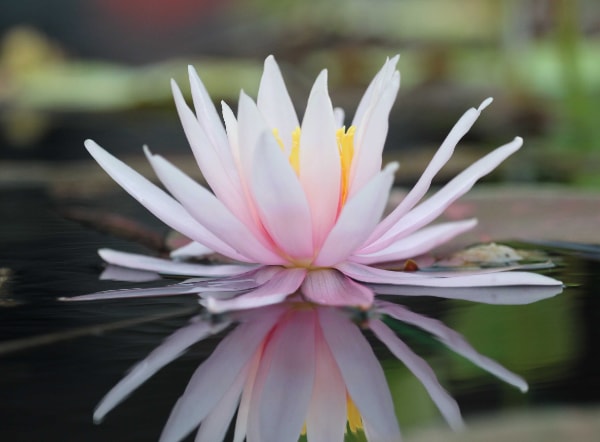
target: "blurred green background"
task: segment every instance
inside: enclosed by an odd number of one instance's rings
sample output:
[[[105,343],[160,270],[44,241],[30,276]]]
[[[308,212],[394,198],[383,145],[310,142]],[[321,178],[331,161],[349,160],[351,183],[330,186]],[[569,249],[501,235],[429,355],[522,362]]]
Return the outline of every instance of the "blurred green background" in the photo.
[[[50,4],[41,0],[24,0],[20,2],[3,2],[0,22],[0,171],[3,181],[46,178],[55,181],[65,173],[43,167],[46,161],[67,165],[86,158],[81,141],[90,136],[119,155],[136,155],[145,142],[172,155],[187,154],[187,144],[180,130],[170,96],[169,78],[173,77],[186,89],[186,64],[194,64],[216,102],[224,98],[234,107],[240,88],[255,94],[265,55],[276,55],[299,111],[303,109],[308,90],[319,70],[326,66],[330,72],[330,90],[335,104],[344,107],[349,118],[368,82],[387,56],[401,53],[402,88],[392,114],[387,154],[418,165],[402,170],[401,180],[411,181],[463,111],[492,95],[496,100],[466,138],[456,160],[460,166],[481,153],[518,135],[525,137],[526,149],[495,176],[501,180],[568,183],[580,186],[600,186],[597,171],[600,165],[600,109],[596,104],[600,94],[600,3],[596,0],[290,0],[55,0]]]

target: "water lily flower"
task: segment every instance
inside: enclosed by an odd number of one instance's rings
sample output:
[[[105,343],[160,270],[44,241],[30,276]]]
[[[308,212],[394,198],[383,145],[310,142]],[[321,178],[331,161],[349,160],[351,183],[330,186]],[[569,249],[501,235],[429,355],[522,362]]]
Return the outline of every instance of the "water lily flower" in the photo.
[[[306,303],[298,296],[285,302],[249,310],[231,311],[223,315],[197,317],[190,324],[174,333],[133,368],[103,399],[95,410],[94,418],[97,423],[112,409],[159,370],[195,343],[232,325],[236,326],[219,344],[209,358],[196,370],[183,394],[176,403],[162,432],[161,441],[179,441],[199,426],[196,441],[216,442],[223,439],[237,410],[233,441],[296,441],[303,432],[309,441],[343,441],[345,432],[362,430],[371,441],[400,441],[400,432],[388,386],[382,369],[361,329],[368,329],[419,379],[449,425],[455,429],[463,428],[463,423],[457,403],[440,384],[430,366],[398,337],[386,323],[398,321],[421,329],[456,353],[522,391],[528,388],[524,380],[492,360],[478,353],[462,336],[439,321],[413,312],[401,305],[377,299],[370,310],[333,307]],[[498,303],[531,302],[552,296],[561,291],[556,287],[535,287],[525,294],[518,288],[494,288],[493,300]]]
[[[377,264],[408,259],[423,254],[475,226],[475,219],[429,225],[482,177],[522,146],[522,139],[518,137],[475,162],[431,196],[423,200],[435,175],[450,158],[456,145],[492,100],[488,97],[479,107],[468,109],[452,129],[414,187],[391,213],[382,218],[398,163],[392,163],[382,168],[382,152],[388,129],[388,116],[400,85],[400,76],[396,68],[398,57],[387,60],[369,85],[359,104],[350,127],[343,126],[344,112],[332,105],[327,88],[327,70],[319,74],[310,93],[302,121],[298,119],[276,61],[270,55],[266,60],[256,102],[242,91],[236,116],[227,104],[222,103],[222,122],[204,86],[193,68],[189,70],[194,112],[186,103],[177,85],[171,82],[176,106],[194,156],[210,190],[192,179],[167,160],[145,148],[146,157],[170,195],[111,155],[90,139],[84,143],[88,151],[113,179],[164,223],[192,240],[190,244],[173,252],[170,260],[101,249],[100,254],[110,264],[167,274],[230,279],[236,285],[241,280],[253,280],[256,285],[246,284],[238,304],[231,299],[227,308],[243,308],[277,302],[300,289],[307,300],[330,305],[372,305],[373,299],[369,292],[355,288],[356,282],[438,287],[511,286],[516,285],[560,285],[559,281],[537,274],[522,272],[479,271],[473,274],[393,271],[377,268]],[[212,266],[186,262],[181,258],[202,256],[215,252],[233,260],[234,264]],[[195,292],[213,291],[216,283],[195,281]],[[81,299],[101,299],[115,294],[104,294]],[[339,292],[340,285],[347,287],[349,292]]]

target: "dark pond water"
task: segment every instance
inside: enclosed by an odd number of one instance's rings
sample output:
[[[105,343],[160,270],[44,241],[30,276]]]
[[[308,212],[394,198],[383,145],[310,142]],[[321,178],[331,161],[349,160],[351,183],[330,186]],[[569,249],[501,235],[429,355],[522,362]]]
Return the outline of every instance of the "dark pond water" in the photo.
[[[124,283],[97,279],[102,269],[96,250],[102,246],[142,252],[142,247],[81,226],[58,215],[57,206],[41,188],[0,190],[2,217],[0,236],[0,337],[5,354],[0,355],[0,441],[149,441],[157,439],[173,405],[182,392],[194,370],[210,353],[222,335],[208,339],[162,370],[108,416],[101,425],[93,425],[92,413],[99,400],[133,364],[143,358],[168,335],[186,324],[196,308],[194,297],[83,303],[59,303],[56,298],[128,286]],[[411,347],[430,363],[442,383],[458,401],[467,421],[489,413],[504,412],[525,412],[574,406],[588,408],[600,403],[600,359],[597,350],[600,339],[600,254],[555,250],[555,260],[560,266],[551,274],[569,284],[561,295],[529,305],[513,306],[491,305],[427,297],[407,300],[408,307],[425,315],[438,318],[467,337],[476,349],[523,376],[529,382],[530,392],[524,394],[455,356],[438,344],[408,328],[397,330]],[[403,433],[442,422],[439,414],[418,381],[379,344],[373,341],[376,352],[381,358],[393,395]],[[107,201],[111,208],[139,218],[152,225],[153,221],[125,197]],[[6,343],[15,340],[32,346],[9,352]],[[26,341],[22,339],[40,336],[58,338],[56,342]],[[106,330],[108,324],[116,324],[113,330]]]

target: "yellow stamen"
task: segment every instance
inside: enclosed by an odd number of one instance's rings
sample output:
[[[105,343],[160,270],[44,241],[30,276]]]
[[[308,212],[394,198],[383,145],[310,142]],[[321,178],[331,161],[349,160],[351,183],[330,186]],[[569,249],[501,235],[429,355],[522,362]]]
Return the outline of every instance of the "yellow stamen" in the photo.
[[[344,205],[348,195],[350,172],[354,154],[354,138],[356,130],[356,126],[351,126],[346,130],[345,126],[336,131],[337,146],[340,159],[341,171],[340,208]],[[298,176],[300,172],[300,141],[301,131],[300,127],[296,127],[291,135],[291,146],[288,158],[290,164]],[[277,128],[274,128],[272,131],[275,138],[282,151],[286,152],[286,148]]]
[[[291,133],[292,141],[290,152],[288,158],[290,164],[298,176],[300,167],[299,163],[300,141],[300,137],[301,131],[300,127],[296,127],[296,129]],[[273,128],[272,131],[275,138],[282,151],[286,152],[285,145],[281,137],[277,128]]]
[[[300,139],[301,131],[300,127],[296,127],[292,134],[292,145],[289,157],[289,161],[291,165],[295,171],[297,175],[299,175],[300,165],[299,160],[300,162],[299,152],[300,154]]]
[[[281,138],[279,132],[277,128],[273,128],[272,131],[273,134],[276,140],[282,151],[285,151],[285,146],[282,139]]]
[[[354,137],[356,130],[356,126],[350,126],[346,131],[344,126],[336,131],[336,135],[341,165],[341,191],[340,206],[343,206],[348,196],[349,178],[352,161],[354,153]]]

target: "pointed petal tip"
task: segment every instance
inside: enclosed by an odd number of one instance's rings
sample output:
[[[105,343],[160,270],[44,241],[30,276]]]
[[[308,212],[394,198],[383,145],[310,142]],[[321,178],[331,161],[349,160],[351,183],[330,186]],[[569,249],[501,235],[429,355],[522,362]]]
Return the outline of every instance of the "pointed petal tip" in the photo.
[[[104,150],[93,140],[91,139],[88,139],[84,140],[84,145],[88,152],[92,153],[92,151],[100,150]]]
[[[394,162],[389,163],[386,165],[384,170],[389,173],[395,173],[400,167],[400,166],[399,162],[394,161]]]
[[[189,64],[188,67],[188,76],[190,79],[191,80],[195,80],[200,81],[200,78],[197,72],[197,71],[193,65]]]
[[[493,97],[488,97],[483,101],[477,109],[478,113],[482,111],[490,105],[493,101]]]
[[[326,69],[322,69],[324,70],[321,70],[316,79],[314,85],[324,89],[327,90],[328,74],[328,70]]]

